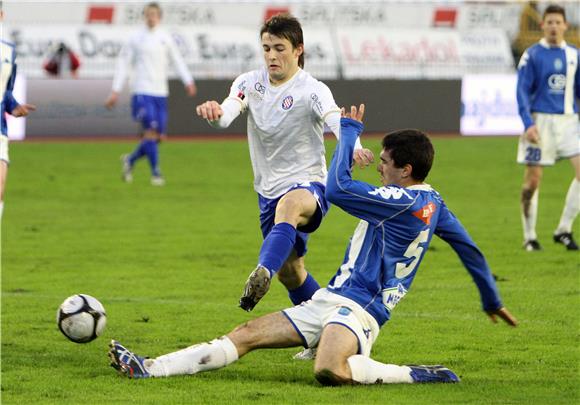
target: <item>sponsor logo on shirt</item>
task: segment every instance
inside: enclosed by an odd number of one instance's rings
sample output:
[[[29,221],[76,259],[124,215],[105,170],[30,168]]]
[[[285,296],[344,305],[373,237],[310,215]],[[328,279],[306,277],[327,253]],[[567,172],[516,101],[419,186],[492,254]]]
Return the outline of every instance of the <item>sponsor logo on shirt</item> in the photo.
[[[260,83],[258,82],[256,82],[254,86],[254,89],[260,93],[260,94],[264,95],[265,93],[266,87]]]
[[[566,76],[562,74],[554,74],[549,77],[548,82],[550,89],[556,91],[560,91],[564,89],[566,85]]]
[[[316,93],[312,93],[310,97],[313,102],[313,107],[318,111],[320,115],[323,115],[323,109],[322,104],[320,100],[318,95]]]
[[[407,291],[401,283],[400,283],[395,287],[383,290],[382,294],[383,298],[383,303],[390,313],[405,295],[406,295]]]
[[[293,98],[290,94],[289,96],[286,96],[282,101],[282,107],[284,110],[288,110],[292,107],[293,103]]]
[[[381,187],[367,193],[374,196],[378,195],[385,199],[396,199],[396,200],[400,199],[403,195],[412,200],[412,198],[403,188],[389,186]]]
[[[413,215],[422,221],[426,224],[429,225],[433,214],[435,213],[436,209],[436,208],[435,204],[431,203],[431,202],[429,203],[413,213]]]

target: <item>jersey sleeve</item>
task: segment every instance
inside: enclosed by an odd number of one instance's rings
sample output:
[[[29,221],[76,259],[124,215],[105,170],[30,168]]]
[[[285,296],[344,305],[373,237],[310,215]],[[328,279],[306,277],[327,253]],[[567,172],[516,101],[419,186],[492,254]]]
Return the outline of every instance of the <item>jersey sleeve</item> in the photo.
[[[14,85],[16,79],[17,71],[17,66],[14,62],[11,75],[6,85],[6,90],[4,96],[3,102],[5,107],[5,111],[10,114],[19,104],[13,95],[13,91]]]
[[[363,124],[351,119],[341,118],[341,136],[339,140],[329,169],[326,190],[326,198],[332,203],[354,216],[376,225],[397,215],[412,206],[415,201],[416,197],[408,193],[405,189],[394,186],[378,187],[364,182],[353,180],[351,169],[353,158],[353,151],[356,140],[363,129]]]
[[[247,99],[247,84],[249,80],[248,74],[242,74],[235,79],[230,89],[228,96],[222,103],[221,106],[223,113],[219,120],[213,121],[208,121],[210,125],[216,128],[226,128],[242,113],[248,108]]]
[[[446,206],[443,202],[442,204],[439,219],[434,232],[439,237],[449,244],[455,251],[458,255],[464,266],[470,274],[479,291],[484,310],[496,310],[502,307],[502,303],[492,274],[483,254],[471,238],[460,222]]]
[[[122,47],[117,60],[115,71],[113,79],[112,90],[117,93],[121,92],[127,79],[129,67],[133,62],[135,54],[134,47],[134,42],[132,38],[122,46]]]
[[[321,82],[317,82],[317,84],[310,95],[310,107],[313,113],[320,119],[324,121],[328,115],[334,112],[338,112],[340,115],[340,109],[337,105],[329,88],[325,84]]]
[[[531,126],[535,124],[534,123],[531,113],[531,96],[534,89],[536,78],[536,76],[533,59],[527,49],[522,56],[518,65],[517,84],[517,94],[516,94],[518,106],[518,111],[526,130]]]
[[[167,42],[170,55],[173,62],[183,83],[186,85],[192,84],[194,81],[180,52],[171,34],[167,33]]]

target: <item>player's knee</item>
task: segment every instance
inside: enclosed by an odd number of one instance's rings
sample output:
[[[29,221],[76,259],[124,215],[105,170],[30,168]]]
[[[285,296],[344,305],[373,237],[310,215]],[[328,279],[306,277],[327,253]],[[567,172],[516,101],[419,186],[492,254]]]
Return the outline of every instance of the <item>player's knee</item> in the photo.
[[[314,373],[317,381],[324,386],[337,386],[341,385],[352,384],[352,380],[347,376],[337,370],[328,367],[324,367],[320,368],[316,367]]]
[[[301,204],[299,199],[289,195],[286,195],[279,201],[276,208],[275,218],[276,222],[288,222],[292,223],[297,222],[301,213]]]
[[[251,348],[255,347],[258,342],[259,338],[259,330],[255,326],[255,321],[250,321],[236,327],[230,334],[236,342],[238,342],[246,347],[251,349]]]

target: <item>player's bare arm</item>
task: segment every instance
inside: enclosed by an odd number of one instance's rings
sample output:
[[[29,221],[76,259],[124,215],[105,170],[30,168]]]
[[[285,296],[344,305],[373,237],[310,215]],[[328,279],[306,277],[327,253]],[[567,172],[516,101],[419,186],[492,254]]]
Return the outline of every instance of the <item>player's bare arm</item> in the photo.
[[[20,104],[12,111],[11,115],[15,117],[24,117],[29,115],[29,113],[36,110],[36,106],[32,104]]]
[[[223,111],[220,104],[216,101],[212,100],[211,101],[207,101],[201,104],[196,107],[196,111],[197,115],[207,120],[211,121],[215,121],[220,119],[223,114]]]
[[[353,157],[354,163],[363,169],[373,163],[374,163],[374,156],[371,150],[365,148],[360,149],[355,149],[353,153]],[[357,110],[356,106],[351,106],[351,111],[348,113],[345,112],[345,108],[341,108],[341,117],[352,118],[362,123],[362,118],[364,115],[364,104],[361,104]]]
[[[110,110],[111,109],[115,106],[117,102],[119,97],[119,93],[113,91],[105,101],[105,107]]]
[[[192,83],[185,86],[185,90],[188,96],[191,97],[195,97],[197,93],[197,86],[193,83]]]
[[[540,140],[539,132],[538,131],[536,125],[531,125],[525,132],[525,136],[528,141],[535,144],[538,144]]]

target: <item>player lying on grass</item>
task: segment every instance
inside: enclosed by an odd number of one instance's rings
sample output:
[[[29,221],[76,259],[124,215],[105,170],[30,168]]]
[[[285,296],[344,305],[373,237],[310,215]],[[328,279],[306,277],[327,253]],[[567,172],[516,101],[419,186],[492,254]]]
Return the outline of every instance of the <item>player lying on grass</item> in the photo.
[[[497,315],[514,327],[518,322],[502,304],[491,273],[482,254],[460,223],[445,205],[439,194],[423,182],[431,167],[434,153],[432,145],[426,135],[416,130],[400,130],[384,136],[378,169],[383,186],[379,187],[351,179],[354,145],[363,128],[364,104],[358,109],[352,106],[350,114],[343,113],[341,135],[329,172],[326,195],[330,201],[361,220],[352,237],[342,265],[327,287],[317,291],[311,300],[300,305],[247,322],[220,338],[152,359],[146,359],[134,354],[116,341],[111,342],[109,354],[113,367],[128,377],[141,378],[191,374],[221,368],[234,362],[252,350],[263,348],[281,348],[297,346],[318,347],[314,368],[316,379],[325,385],[391,383],[452,382],[460,381],[456,374],[443,366],[403,366],[379,363],[368,357],[382,325],[390,318],[391,312],[408,291],[433,234],[438,235],[456,250],[479,290],[484,309],[495,323]]]

